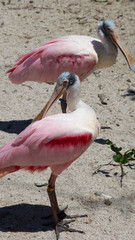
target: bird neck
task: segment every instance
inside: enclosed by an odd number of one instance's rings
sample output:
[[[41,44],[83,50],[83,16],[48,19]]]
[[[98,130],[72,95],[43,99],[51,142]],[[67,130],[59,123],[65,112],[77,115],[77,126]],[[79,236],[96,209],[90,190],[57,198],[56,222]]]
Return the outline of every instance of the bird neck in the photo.
[[[98,54],[99,61],[97,65],[98,65],[97,68],[101,68],[108,67],[112,66],[116,61],[116,59],[118,51],[116,45],[112,42],[110,38],[101,31],[101,29],[98,29],[98,34],[101,41],[101,42],[95,44],[95,46],[93,46],[97,49],[95,49]]]
[[[80,99],[80,88],[76,88],[72,87],[69,92],[68,94],[67,92],[67,103],[68,107],[70,110],[72,112],[79,108],[81,106],[81,102],[82,102]]]
[[[90,108],[89,105],[88,105],[81,100],[80,97],[80,91],[77,95],[77,91],[75,91],[74,94],[70,92],[70,94],[68,94],[67,99],[67,104],[70,111],[72,112],[80,108],[85,108],[83,109]]]

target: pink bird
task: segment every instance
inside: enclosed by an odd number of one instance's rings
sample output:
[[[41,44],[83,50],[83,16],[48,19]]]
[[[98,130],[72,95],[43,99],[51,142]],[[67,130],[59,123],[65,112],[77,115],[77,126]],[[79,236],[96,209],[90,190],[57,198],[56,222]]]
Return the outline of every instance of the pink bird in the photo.
[[[71,112],[63,115],[63,113],[46,117],[39,121],[35,122],[30,125],[13,140],[7,144],[0,148],[0,177],[2,177],[9,173],[22,169],[32,171],[42,171],[49,167],[51,168],[51,175],[49,181],[47,190],[50,200],[54,220],[56,227],[56,235],[58,240],[60,231],[72,231],[83,232],[81,231],[69,228],[68,223],[74,221],[65,222],[60,220],[59,216],[63,211],[59,209],[55,192],[55,182],[59,174],[61,174],[72,163],[80,156],[82,155],[99,134],[100,126],[95,113],[93,109],[80,100],[80,82],[79,77],[69,72],[65,72],[59,76],[57,84],[51,97],[46,106],[44,114],[46,114],[55,101],[65,92],[67,93],[67,104]]]
[[[26,81],[32,81],[54,83],[60,74],[65,71],[68,71],[78,75],[81,81],[83,80],[90,74],[97,69],[109,67],[116,62],[117,52],[117,46],[121,50],[125,57],[127,61],[130,68],[135,72],[135,62],[126,50],[122,43],[121,44],[120,38],[115,29],[116,27],[114,23],[109,20],[105,20],[98,25],[98,32],[100,40],[92,37],[86,36],[80,36],[75,35],[71,36],[66,36],[58,38],[46,43],[40,47],[33,50],[29,53],[25,54],[21,56],[17,59],[17,64],[6,72],[11,74],[9,74],[9,79],[13,82],[11,83],[20,84]]]
[[[116,27],[114,23],[109,20],[105,20],[98,25],[98,33],[100,40],[92,37],[86,36],[79,36],[75,35],[71,36],[66,36],[58,38],[46,43],[40,47],[33,50],[29,53],[25,54],[21,56],[17,59],[17,64],[6,72],[9,73],[9,79],[13,82],[11,83],[20,84],[26,81],[32,81],[54,83],[58,77],[62,72],[68,71],[78,75],[81,81],[83,80],[94,71],[98,70],[97,69],[109,67],[116,62],[117,52],[118,52],[117,47],[121,50],[127,61],[130,68],[135,72],[135,62],[126,50],[121,41],[119,36],[116,31]],[[62,111],[66,113],[66,107],[63,102]],[[37,118],[34,120],[38,120],[42,118],[42,114]],[[63,96],[64,101],[67,96]]]

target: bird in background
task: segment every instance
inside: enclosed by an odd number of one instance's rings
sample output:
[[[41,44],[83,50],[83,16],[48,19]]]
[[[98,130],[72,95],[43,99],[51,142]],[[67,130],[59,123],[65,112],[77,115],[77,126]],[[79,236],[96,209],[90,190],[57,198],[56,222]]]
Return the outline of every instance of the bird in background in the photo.
[[[92,37],[80,35],[74,35],[61,37],[48,42],[44,44],[40,47],[35,49],[30,52],[19,57],[16,61],[17,61],[16,65],[7,71],[9,74],[9,78],[11,82],[16,84],[20,84],[26,81],[34,81],[41,82],[54,83],[58,77],[62,72],[68,71],[73,73],[79,76],[80,80],[82,81],[93,72],[97,70],[102,68],[106,68],[112,66],[116,61],[118,51],[118,47],[120,49],[126,59],[130,69],[135,72],[135,62],[123,45],[117,32],[115,24],[110,20],[105,20],[98,25],[97,31],[100,39],[97,39]],[[63,95],[62,110],[64,112],[66,112],[66,105],[65,100],[67,96]],[[43,110],[42,113],[36,118],[33,120],[38,120],[42,118]]]
[[[60,232],[64,231],[77,232],[83,233],[83,231],[77,230],[70,228],[68,224],[74,220],[72,218],[78,217],[77,215],[71,216],[66,215],[64,211],[59,209],[59,208],[55,191],[55,182],[58,176],[73,163],[76,159],[82,155],[99,134],[100,129],[100,125],[98,121],[94,110],[89,106],[80,100],[80,81],[78,76],[68,72],[64,72],[59,77],[53,93],[46,105],[44,116],[60,96],[66,92],[67,96],[67,105],[71,112],[66,114],[62,113],[46,117],[39,121],[32,123],[13,140],[0,148],[0,178],[10,173],[23,169],[33,171],[42,171],[49,167],[51,170],[51,175],[48,184],[47,190],[49,197],[55,225],[56,238],[59,239]],[[70,221],[63,220],[64,217],[71,218]],[[80,217],[86,216],[85,214]]]

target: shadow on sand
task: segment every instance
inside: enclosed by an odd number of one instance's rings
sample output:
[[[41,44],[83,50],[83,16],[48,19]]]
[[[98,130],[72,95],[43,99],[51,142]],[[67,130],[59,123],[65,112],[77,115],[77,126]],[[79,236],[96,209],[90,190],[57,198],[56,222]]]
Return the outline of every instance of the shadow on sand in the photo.
[[[12,232],[30,232],[47,231],[52,230],[54,229],[52,225],[51,226],[52,218],[47,218],[47,216],[51,215],[51,207],[47,206],[40,205],[22,204],[18,204],[20,205],[14,205],[6,207],[0,208],[0,231],[5,232],[11,231]]]
[[[126,94],[122,95],[124,97],[130,97],[130,100],[135,101],[135,90],[131,89],[128,89]]]
[[[5,131],[3,132],[18,134],[24,130],[27,126],[31,124],[32,120],[33,119],[29,119],[27,120],[20,120],[4,121],[0,121],[0,131]]]

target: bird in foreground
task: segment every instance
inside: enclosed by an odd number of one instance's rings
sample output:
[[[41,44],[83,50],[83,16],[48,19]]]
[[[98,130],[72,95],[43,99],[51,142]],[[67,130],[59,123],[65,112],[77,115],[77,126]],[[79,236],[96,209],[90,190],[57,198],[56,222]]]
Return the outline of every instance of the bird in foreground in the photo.
[[[56,233],[56,238],[59,239],[59,234],[63,231],[78,232],[83,233],[81,231],[69,228],[68,224],[74,220],[72,220],[65,222],[61,220],[63,213],[59,208],[55,191],[55,182],[59,174],[60,174],[81,155],[82,155],[99,134],[100,126],[95,113],[92,108],[80,100],[80,81],[78,76],[68,72],[64,72],[59,77],[53,93],[50,99],[46,105],[45,114],[47,113],[50,108],[59,97],[66,92],[67,94],[67,105],[71,112],[66,114],[62,113],[46,117],[39,121],[37,121],[31,124],[12,141],[0,148],[0,177],[2,177],[9,173],[17,171],[21,169],[33,171],[42,171],[49,167],[51,170],[51,175],[48,184],[47,192],[48,192],[54,220]],[[64,216],[70,217],[69,216],[64,213]]]
[[[11,82],[16,84],[20,84],[26,81],[32,81],[54,83],[58,77],[62,72],[68,71],[73,73],[79,76],[80,80],[82,81],[89,75],[93,72],[97,70],[102,68],[106,68],[112,66],[116,61],[117,54],[119,48],[125,57],[129,66],[129,68],[135,72],[135,61],[129,54],[123,45],[117,32],[115,24],[110,20],[105,20],[99,24],[97,29],[100,40],[92,37],[80,35],[74,35],[61,37],[48,42],[44,44],[40,47],[35,49],[30,52],[19,57],[16,61],[17,61],[16,65],[7,71],[9,74],[9,78]],[[63,102],[62,112],[66,112],[66,107]],[[42,115],[40,113],[40,118],[36,119],[37,120],[41,119]],[[63,96],[63,100],[65,100],[66,96]]]

